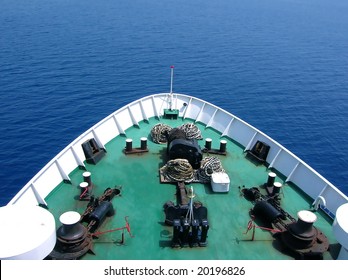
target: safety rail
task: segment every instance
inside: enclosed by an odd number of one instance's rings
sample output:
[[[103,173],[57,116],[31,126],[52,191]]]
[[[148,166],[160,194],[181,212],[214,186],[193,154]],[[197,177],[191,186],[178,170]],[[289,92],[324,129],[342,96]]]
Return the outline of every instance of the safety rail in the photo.
[[[228,137],[248,149],[258,141],[264,142],[270,146],[270,151],[267,158],[268,167],[275,169],[285,176],[287,181],[294,184],[314,200],[326,205],[321,205],[331,217],[336,213],[337,208],[348,201],[347,196],[307,164],[280,144],[256,128],[232,114],[210,103],[188,95],[173,93],[174,107],[179,110],[179,117],[199,122],[220,132],[222,136]],[[90,138],[94,138],[100,147],[104,148],[107,143],[118,135],[126,135],[127,129],[133,126],[139,126],[139,122],[155,117],[161,119],[163,110],[168,108],[168,93],[160,93],[141,98],[119,109],[96,124],[78,137],[65,148],[46,165],[20,190],[8,204],[46,204],[45,198],[62,180],[69,181],[69,174],[76,168],[80,166],[84,167],[85,156],[82,149],[81,144]],[[318,197],[324,198],[319,201]]]

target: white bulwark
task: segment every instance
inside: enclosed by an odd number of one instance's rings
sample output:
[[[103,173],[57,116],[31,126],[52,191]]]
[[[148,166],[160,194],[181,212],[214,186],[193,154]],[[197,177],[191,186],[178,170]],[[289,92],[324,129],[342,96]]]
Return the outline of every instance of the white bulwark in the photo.
[[[5,226],[0,232],[0,260],[43,260],[53,249],[56,242],[56,235],[55,220],[52,214],[45,209],[39,206],[24,206],[8,205],[0,208],[0,224]]]
[[[336,216],[333,225],[333,233],[334,233],[337,240],[341,245],[342,247],[340,251],[339,255],[337,259],[342,260],[348,260],[348,218],[347,220],[348,214],[348,203],[341,205],[338,209],[336,213]]]

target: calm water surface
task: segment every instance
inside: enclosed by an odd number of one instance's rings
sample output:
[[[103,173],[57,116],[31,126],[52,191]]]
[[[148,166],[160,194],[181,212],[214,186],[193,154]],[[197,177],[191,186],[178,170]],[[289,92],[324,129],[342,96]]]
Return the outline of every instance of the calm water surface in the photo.
[[[175,65],[175,91],[193,95],[213,103],[235,114],[268,134],[296,154],[348,195],[348,163],[346,150],[348,135],[348,2],[344,0],[190,0],[163,1],[159,0],[31,0],[0,0],[0,99],[0,205],[4,205],[52,158],[80,134],[104,117],[130,101],[146,95],[169,90],[169,65]]]

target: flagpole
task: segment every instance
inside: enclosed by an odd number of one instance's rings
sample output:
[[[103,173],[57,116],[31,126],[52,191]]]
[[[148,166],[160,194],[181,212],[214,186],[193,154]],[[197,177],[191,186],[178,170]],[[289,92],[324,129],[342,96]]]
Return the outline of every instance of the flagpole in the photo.
[[[171,75],[170,90],[170,110],[172,110],[173,96],[173,77],[174,67],[173,65],[169,68],[171,68]]]
[[[170,92],[172,95],[173,85],[173,78],[174,66],[173,65],[169,68],[171,68],[171,79],[170,88]]]

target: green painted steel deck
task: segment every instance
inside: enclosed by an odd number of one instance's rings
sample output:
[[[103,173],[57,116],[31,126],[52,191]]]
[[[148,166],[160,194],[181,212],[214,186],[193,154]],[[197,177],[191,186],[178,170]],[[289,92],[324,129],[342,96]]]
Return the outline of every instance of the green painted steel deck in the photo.
[[[208,209],[209,230],[207,247],[187,248],[171,248],[172,227],[165,225],[164,203],[168,201],[176,202],[176,184],[160,184],[159,170],[166,162],[166,144],[157,144],[151,141],[150,130],[158,123],[165,123],[172,127],[177,127],[192,120],[184,119],[152,119],[139,123],[139,127],[132,127],[126,131],[126,136],[121,135],[110,141],[106,146],[107,153],[103,159],[95,165],[86,163],[86,169],[92,173],[91,178],[94,185],[93,195],[100,196],[109,187],[122,186],[122,193],[111,200],[117,213],[112,217],[107,219],[97,231],[102,232],[126,226],[125,218],[127,216],[133,238],[125,231],[120,230],[103,234],[93,241],[93,248],[94,254],[87,253],[81,258],[87,260],[91,259],[154,260],[158,259],[163,260],[201,259],[224,260],[234,259],[243,260],[261,260],[294,259],[279,250],[270,232],[256,227],[254,240],[251,242],[252,232],[245,233],[250,220],[249,211],[253,204],[242,196],[240,190],[242,186],[248,187],[259,186],[266,182],[270,170],[264,165],[258,165],[246,158],[243,147],[228,138],[223,137],[211,128],[207,128],[199,123],[195,123],[201,131],[203,139],[198,142],[202,148],[206,137],[212,139],[212,148],[218,148],[221,139],[227,140],[227,155],[219,157],[226,172],[230,179],[230,189],[228,193],[213,193],[210,184],[192,183],[196,196],[194,200],[201,201]],[[60,215],[67,211],[76,211],[82,214],[86,208],[88,202],[78,200],[80,192],[79,185],[83,180],[82,172],[86,171],[77,167],[70,175],[71,183],[61,183],[47,198],[48,209],[55,215],[57,228],[61,225],[59,219]],[[283,183],[282,194],[282,208],[297,219],[297,212],[301,210],[310,210],[312,201],[291,184],[285,183],[281,175],[276,170],[271,170],[277,173],[276,181]],[[318,219],[314,225],[323,231],[329,240],[331,248],[337,247],[331,228],[331,221],[320,210],[315,213]],[[133,139],[133,147],[140,147],[140,137],[148,137],[148,153],[126,155],[123,151],[127,137]],[[336,256],[333,249],[324,254],[324,259],[332,259]],[[122,231],[124,233],[125,243],[121,244]]]

